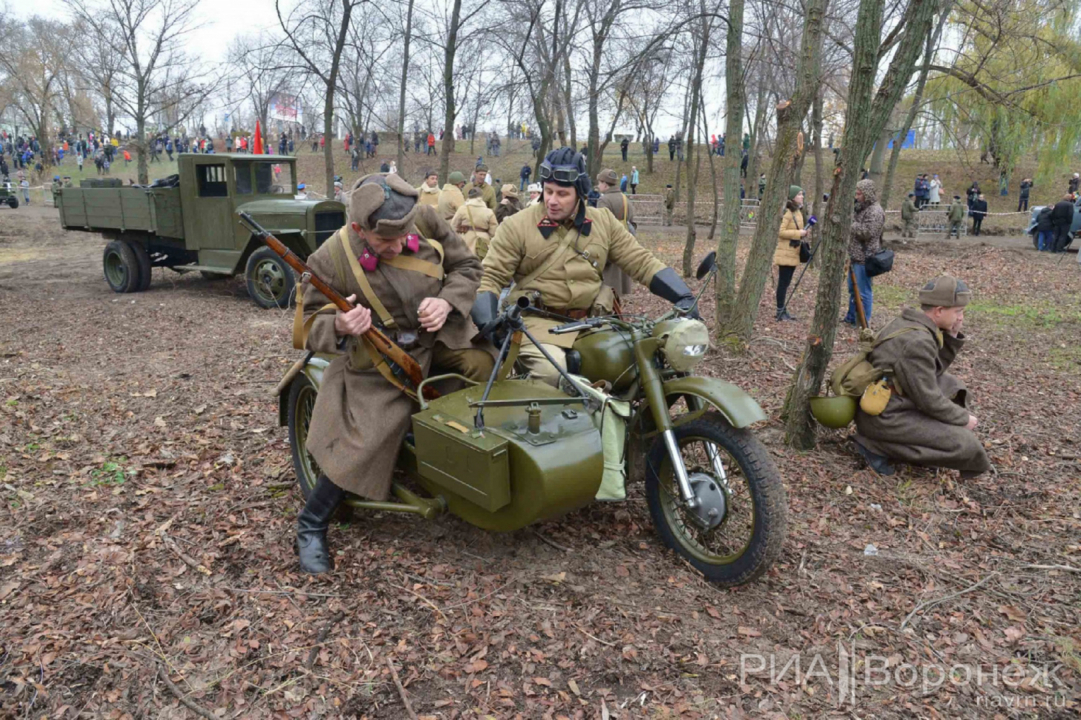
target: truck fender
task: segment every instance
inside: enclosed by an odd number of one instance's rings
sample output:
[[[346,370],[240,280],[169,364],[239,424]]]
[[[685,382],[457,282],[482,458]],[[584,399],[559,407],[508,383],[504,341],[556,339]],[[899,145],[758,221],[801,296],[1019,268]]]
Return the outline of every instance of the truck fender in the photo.
[[[767,415],[761,407],[751,396],[735,385],[715,378],[691,375],[669,379],[663,383],[665,396],[671,404],[683,397],[692,397],[701,400],[705,406],[702,411],[712,407],[719,411],[734,428],[742,428],[767,419]],[[653,419],[646,402],[642,404],[638,414],[647,437],[655,430]],[[702,413],[693,411],[685,420],[690,420]]]
[[[279,420],[279,426],[286,427],[288,420],[288,413],[289,389],[298,375],[302,373],[313,385],[318,390],[321,386],[323,375],[330,362],[330,357],[322,355],[317,355],[313,352],[309,352],[306,356],[298,360],[291,366],[277,386],[275,393],[278,398]]]
[[[303,237],[295,232],[284,232],[278,231],[282,233],[276,235],[278,239],[305,262],[309,253],[303,242]],[[251,235],[234,269],[234,274],[244,275],[249,257],[257,250],[267,246],[257,236]]]

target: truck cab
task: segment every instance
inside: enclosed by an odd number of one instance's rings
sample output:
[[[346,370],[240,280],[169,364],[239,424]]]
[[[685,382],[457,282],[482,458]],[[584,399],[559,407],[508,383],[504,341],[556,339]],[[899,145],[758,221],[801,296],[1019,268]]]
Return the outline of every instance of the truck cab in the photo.
[[[84,181],[79,188],[59,188],[55,194],[64,228],[100,233],[110,240],[103,259],[106,279],[115,292],[144,291],[149,285],[153,267],[166,267],[179,272],[199,271],[209,279],[245,274],[250,297],[262,307],[287,307],[296,283],[290,267],[239,224],[236,212],[244,210],[304,259],[345,223],[344,206],[338,201],[297,199],[296,159],[291,156],[237,154],[180,154],[177,174],[144,186]]]

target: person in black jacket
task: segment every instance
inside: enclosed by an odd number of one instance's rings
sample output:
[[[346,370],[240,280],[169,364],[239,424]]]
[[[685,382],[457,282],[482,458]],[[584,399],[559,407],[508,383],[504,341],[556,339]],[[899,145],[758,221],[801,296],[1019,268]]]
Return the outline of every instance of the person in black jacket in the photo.
[[[1020,191],[1018,207],[1018,212],[1027,211],[1029,203],[1030,191],[1033,186],[1033,182],[1031,178],[1024,178],[1020,185]]]
[[[1053,229],[1052,252],[1063,252],[1071,241],[1071,231],[1074,215],[1074,199],[1072,194],[1066,194],[1053,208],[1049,218]]]
[[[1036,224],[1037,248],[1039,252],[1051,252],[1053,245],[1054,229],[1050,219],[1053,206],[1046,206],[1041,209],[1037,215]]]
[[[979,237],[983,218],[987,215],[988,204],[981,192],[973,203],[970,213],[973,219],[972,234]]]

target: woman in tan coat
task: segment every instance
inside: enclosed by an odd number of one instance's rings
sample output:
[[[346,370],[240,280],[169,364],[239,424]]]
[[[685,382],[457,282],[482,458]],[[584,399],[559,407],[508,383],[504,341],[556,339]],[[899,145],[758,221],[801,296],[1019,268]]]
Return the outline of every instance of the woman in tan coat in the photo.
[[[804,226],[802,207],[804,200],[804,193],[801,187],[792,184],[790,188],[784,214],[778,236],[778,244],[774,256],[774,262],[778,267],[778,281],[776,290],[777,320],[781,321],[797,319],[787,313],[785,307],[787,292],[796,267],[800,264],[800,244],[809,232]]]

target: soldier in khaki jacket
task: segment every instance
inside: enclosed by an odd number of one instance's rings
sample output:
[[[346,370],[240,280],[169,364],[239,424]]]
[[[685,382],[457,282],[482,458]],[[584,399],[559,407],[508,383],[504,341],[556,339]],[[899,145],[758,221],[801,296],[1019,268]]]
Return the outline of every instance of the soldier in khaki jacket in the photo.
[[[600,196],[595,207],[609,209],[618,221],[622,222],[631,234],[636,234],[636,225],[632,208],[629,200],[619,187],[619,181],[614,170],[605,168],[597,177]],[[622,297],[631,293],[634,285],[633,279],[623,272],[618,266],[610,262],[604,270],[604,282],[606,286],[612,287],[618,297]]]
[[[462,190],[466,183],[464,177],[461,172],[455,171],[449,174],[448,181],[440,192],[437,203],[437,212],[440,217],[448,222],[453,218],[457,210],[466,202]]]
[[[325,371],[312,416],[305,448],[323,471],[298,518],[297,547],[302,572],[323,573],[334,567],[325,541],[328,524],[345,491],[380,501],[387,497],[399,448],[409,427],[415,403],[374,367],[367,345],[361,338],[376,318],[388,334],[420,364],[427,376],[434,367],[483,381],[491,374],[495,356],[490,344],[475,344],[469,314],[482,273],[480,262],[432,208],[417,204],[418,192],[395,174],[373,174],[357,181],[348,200],[348,224],[320,246],[307,260],[313,272],[357,305],[346,314],[339,311],[309,282],[304,282],[302,311],[308,330],[305,345],[312,351],[337,354]],[[360,278],[367,280],[368,294]]]
[[[438,176],[435,171],[429,170],[426,175],[425,180],[421,185],[416,188],[419,193],[419,204],[426,205],[436,208],[438,205],[439,197],[441,192],[438,183]]]
[[[520,201],[518,190],[513,184],[504,184],[501,189],[501,197],[495,214],[497,221],[501,223],[511,216],[520,211],[523,207]]]
[[[498,224],[495,214],[487,207],[481,198],[478,189],[474,188],[468,191],[468,197],[464,205],[458,209],[451,221],[451,226],[462,238],[471,251],[482,259],[487,255],[490,242],[496,231]]]
[[[474,176],[476,181],[467,185],[463,192],[468,195],[469,190],[474,188],[478,189],[480,196],[484,202],[494,214],[497,207],[498,203],[494,187],[486,182],[485,179],[488,173],[488,165],[481,164],[476,167]]]
[[[513,297],[535,291],[540,295],[539,306],[551,313],[575,319],[612,313],[612,294],[602,292],[603,269],[610,260],[653,293],[686,310],[693,306],[694,297],[683,280],[646,250],[610,212],[586,206],[591,187],[583,155],[565,147],[550,152],[539,169],[545,200],[512,216],[499,227],[483,262],[484,273],[472,314],[478,328],[490,327],[498,311],[498,293],[513,280],[517,283]],[[562,321],[526,314],[525,325],[557,363],[565,368],[565,352],[573,345],[576,333],[554,335],[547,332]],[[519,362],[530,374],[555,386],[560,374],[528,340],[519,349]]]

